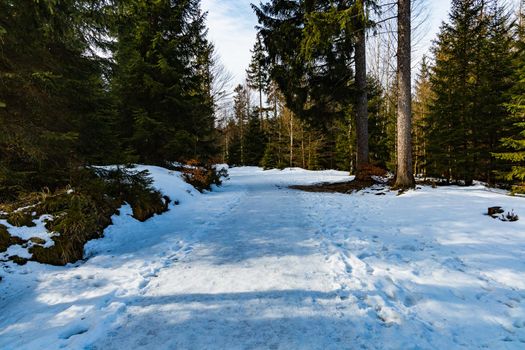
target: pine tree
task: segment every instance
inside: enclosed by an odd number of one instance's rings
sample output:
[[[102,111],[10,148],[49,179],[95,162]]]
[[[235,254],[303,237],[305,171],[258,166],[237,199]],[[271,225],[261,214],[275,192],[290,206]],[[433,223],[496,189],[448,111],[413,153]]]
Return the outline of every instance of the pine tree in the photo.
[[[497,159],[508,162],[512,164],[511,170],[502,174],[504,179],[510,181],[518,181],[513,190],[516,192],[525,193],[525,20],[525,6],[522,6],[520,11],[516,36],[515,47],[517,54],[513,63],[515,69],[514,78],[515,83],[511,89],[511,98],[509,102],[506,106],[510,114],[509,120],[514,123],[513,135],[501,139],[503,151],[494,154]]]
[[[349,30],[316,31],[311,37],[316,40],[307,40],[305,27],[309,21],[316,21],[319,17],[315,13],[325,13],[334,7],[333,2],[326,0],[317,2],[305,1],[272,0],[253,7],[260,24],[259,32],[263,40],[270,64],[270,76],[286,99],[286,105],[298,118],[317,125],[338,118],[343,118],[349,105],[352,101],[354,89],[352,85],[353,79],[353,37]],[[348,7],[345,1],[338,1],[342,7]],[[332,28],[340,28],[335,22],[330,24]],[[313,31],[320,26],[312,25]],[[317,34],[324,36],[318,39]]]
[[[200,11],[200,0],[191,0],[176,2],[165,0],[152,2],[143,0],[126,0],[121,2],[119,24],[115,34],[118,40],[115,56],[117,66],[113,87],[119,102],[121,139],[126,140],[125,145],[141,162],[161,164],[166,161],[194,158],[206,159],[214,153],[214,133],[213,100],[211,96],[211,75],[210,70],[213,48],[206,38],[205,15]]]
[[[261,130],[261,122],[259,118],[259,114],[257,109],[254,109],[250,114],[246,128],[245,143],[245,164],[248,165],[256,166],[260,165],[264,155],[267,141],[265,133]]]
[[[87,33],[94,33],[97,29],[88,14],[92,9],[89,1],[72,0],[52,1],[21,1],[1,0],[0,5],[1,20],[0,37],[0,98],[1,103],[0,114],[0,199],[16,196],[16,192],[38,190],[45,186],[52,188],[68,183],[80,166],[90,161],[101,161],[108,158],[107,154],[114,148],[107,125],[112,113],[112,105],[106,94],[107,88],[102,78],[104,64],[101,59],[90,53],[94,43]]]
[[[246,132],[247,134],[246,124],[249,119],[251,106],[250,105],[250,97],[249,90],[244,86],[239,84],[235,89],[233,112],[234,114],[234,119],[236,123],[236,132],[231,147],[233,149],[233,153],[229,161],[236,165],[246,165],[247,160],[246,155]]]
[[[471,184],[474,179],[492,181],[492,174],[497,167],[489,153],[497,150],[497,140],[507,132],[506,113],[502,106],[506,101],[506,95],[511,79],[510,62],[511,56],[508,18],[496,2],[492,2],[493,6],[488,6],[487,1],[455,0],[453,5],[449,23],[443,26],[435,52],[435,64],[431,80],[434,97],[430,110],[428,121],[428,170],[431,175],[442,177]]]
[[[247,71],[247,83],[249,87],[257,91],[259,98],[259,104],[258,115],[261,122],[261,127],[262,127],[264,107],[263,106],[263,92],[268,89],[269,81],[268,83],[269,78],[267,68],[267,60],[266,53],[263,46],[261,36],[262,35],[258,34],[256,40],[253,50],[251,51],[252,55],[251,62]]]
[[[431,75],[430,68],[427,62],[427,58],[423,57],[419,73],[416,80],[415,93],[413,104],[413,147],[414,173],[416,174],[426,176],[427,134],[426,136],[427,124],[427,120],[429,112],[430,104],[432,100],[432,89],[430,81]]]

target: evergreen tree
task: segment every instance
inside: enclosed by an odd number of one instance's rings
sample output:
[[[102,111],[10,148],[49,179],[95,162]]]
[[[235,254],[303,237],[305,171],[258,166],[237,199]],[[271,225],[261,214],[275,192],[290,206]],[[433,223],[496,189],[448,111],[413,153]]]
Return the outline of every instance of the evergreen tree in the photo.
[[[250,113],[250,94],[248,89],[244,86],[239,84],[235,89],[234,104],[233,108],[234,118],[236,122],[237,130],[234,143],[232,143],[232,147],[239,156],[233,164],[238,165],[246,165],[246,132],[247,134],[246,126]]]
[[[367,84],[368,118],[368,123],[369,137],[368,141],[370,153],[370,163],[378,167],[386,168],[390,155],[390,150],[388,142],[389,121],[381,108],[384,103],[384,93],[380,83],[375,77],[369,75]],[[337,169],[347,170],[353,173],[357,171],[357,153],[356,140],[358,132],[356,126],[356,120],[352,116],[352,111],[350,110],[345,121],[334,121],[335,152],[336,164]]]
[[[479,80],[477,88],[479,97],[475,107],[478,111],[477,120],[477,127],[473,127],[474,147],[477,153],[475,161],[475,177],[490,184],[494,184],[496,180],[496,173],[505,170],[506,166],[492,157],[491,153],[503,151],[500,145],[501,138],[508,137],[512,127],[512,122],[509,118],[509,113],[505,106],[509,103],[509,92],[514,82],[513,61],[515,54],[513,50],[513,41],[510,17],[505,8],[495,0],[491,5],[488,16],[488,24],[487,43],[480,55]]]
[[[261,123],[257,109],[254,109],[250,115],[248,121],[246,128],[245,143],[245,164],[248,165],[256,166],[260,165],[265,152],[266,144],[266,137],[265,133],[261,130]]]
[[[252,55],[251,62],[247,71],[247,83],[249,87],[257,91],[259,98],[259,104],[258,115],[262,125],[264,108],[263,107],[263,92],[267,90],[269,82],[268,81],[267,60],[265,51],[262,42],[261,35],[258,34],[253,50],[251,51]]]
[[[260,23],[260,28],[259,32],[263,40],[268,56],[268,61],[272,63],[270,69],[270,76],[275,82],[286,99],[286,106],[299,118],[307,121],[314,125],[319,125],[334,118],[343,118],[349,105],[352,101],[354,90],[352,85],[353,79],[353,38],[349,30],[341,30],[322,31],[326,36],[311,45],[306,40],[305,24],[309,21],[314,21],[307,16],[319,12],[323,13],[333,8],[331,1],[325,0],[317,2],[305,1],[272,0],[253,7]],[[346,1],[337,1],[341,6],[345,6]],[[331,23],[332,27],[340,27],[335,23]]]
[[[413,102],[413,147],[414,173],[418,175],[426,175],[426,172],[427,136],[425,132],[427,129],[427,120],[429,112],[430,104],[432,100],[432,89],[430,81],[431,75],[430,68],[427,62],[427,58],[423,57],[419,73],[416,80],[414,101]]]
[[[387,170],[391,155],[394,153],[394,142],[395,138],[394,131],[395,115],[389,116],[383,108],[385,101],[385,92],[378,79],[373,76],[369,76],[367,85],[368,97],[368,106],[369,116],[368,120],[370,159],[371,164]]]
[[[514,188],[515,192],[525,193],[525,91],[525,21],[523,20],[525,17],[524,7],[521,7],[522,11],[520,11],[516,36],[515,47],[517,54],[515,58],[513,67],[515,68],[514,79],[514,84],[510,91],[511,98],[509,102],[506,106],[510,114],[509,120],[514,123],[513,134],[501,139],[501,143],[504,150],[494,154],[496,158],[512,164],[511,170],[503,173],[503,178],[509,181],[518,181]]]
[[[0,199],[16,196],[16,192],[38,190],[46,185],[51,188],[68,183],[79,167],[89,161],[101,161],[108,158],[109,150],[114,148],[107,125],[112,113],[112,105],[106,94],[107,88],[102,78],[103,65],[98,57],[89,54],[94,44],[87,34],[97,30],[86,22],[92,9],[90,1],[72,0],[46,1],[22,1],[0,0],[0,52],[0,170]]]
[[[490,152],[496,150],[496,142],[506,131],[506,114],[502,106],[506,99],[506,93],[510,80],[510,64],[511,56],[508,20],[496,1],[494,6],[489,7],[486,1],[470,0],[454,0],[449,24],[443,24],[435,50],[435,63],[431,80],[434,99],[430,107],[427,129],[428,140],[427,167],[430,175],[464,181],[469,185],[474,179],[491,180],[491,175],[496,168],[491,159]]]
[[[200,11],[200,0],[188,0],[176,2],[164,0],[154,2],[142,0],[124,0],[119,3],[121,7],[116,34],[118,41],[115,56],[117,67],[113,85],[119,104],[121,137],[130,151],[137,156],[140,162],[161,164],[165,161],[195,158],[205,159],[213,154],[214,133],[213,102],[211,95],[211,78],[210,67],[213,48],[206,38],[205,15]]]

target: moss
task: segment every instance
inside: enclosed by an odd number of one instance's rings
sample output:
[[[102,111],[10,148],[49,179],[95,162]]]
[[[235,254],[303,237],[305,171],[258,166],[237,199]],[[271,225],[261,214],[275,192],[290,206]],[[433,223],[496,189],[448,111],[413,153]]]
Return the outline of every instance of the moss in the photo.
[[[53,206],[61,210],[60,215],[55,216],[55,220],[47,222],[46,227],[53,232],[59,232],[60,235],[53,237],[54,246],[47,248],[39,246],[33,246],[29,250],[33,255],[33,260],[43,263],[55,265],[63,265],[83,259],[83,250],[85,243],[92,239],[101,238],[103,231],[111,222],[110,218],[116,209],[107,203],[98,203],[88,194],[78,192],[72,195],[63,196],[59,199],[53,197]]]
[[[25,265],[27,263],[28,259],[23,258],[16,255],[14,256],[10,256],[9,259],[10,260],[19,265]]]
[[[10,244],[8,245],[23,245],[27,243],[28,242],[19,237],[13,236],[11,236],[10,239]]]
[[[33,237],[29,239],[32,243],[42,245],[43,245],[47,242],[43,239],[38,237]]]
[[[21,200],[16,203],[16,207],[32,205],[31,212],[35,212],[39,215],[50,214],[55,218],[47,222],[45,227],[51,232],[58,232],[59,235],[52,237],[54,246],[46,248],[38,244],[46,243],[41,239],[34,237],[30,241],[37,244],[28,249],[33,256],[31,260],[54,265],[63,265],[83,259],[84,245],[90,240],[102,237],[104,229],[111,224],[111,217],[118,212],[118,208],[125,202],[129,203],[133,210],[133,217],[140,221],[144,221],[155,215],[167,211],[170,202],[169,198],[151,188],[152,181],[148,176],[147,172],[135,172],[119,169],[114,171],[100,170],[86,171],[79,181],[74,190],[70,187],[54,191],[44,191],[27,195],[25,201]],[[6,234],[0,235],[0,247],[15,244],[29,243],[11,236],[4,230]],[[18,225],[32,224],[31,214],[18,212],[13,217],[12,221]],[[17,261],[22,262],[19,257],[14,257]]]
[[[147,220],[155,215],[161,214],[167,211],[170,201],[169,197],[163,195],[159,192],[156,191],[152,192],[142,191],[139,193],[135,193],[131,194],[125,198],[125,201],[129,203],[132,208],[133,212],[133,217],[138,220],[142,222]]]
[[[5,225],[0,225],[0,252],[4,252],[12,245],[22,245],[27,243],[27,241],[15,236],[11,236],[8,231],[7,227],[3,226]]]
[[[9,234],[6,227],[2,225],[0,225],[0,252],[5,252],[10,245],[10,240],[11,236]]]
[[[31,214],[32,213],[30,213],[23,211],[16,211],[9,214],[8,213],[7,222],[11,225],[17,227],[24,227],[22,226],[33,227],[37,225],[33,222],[33,218]]]

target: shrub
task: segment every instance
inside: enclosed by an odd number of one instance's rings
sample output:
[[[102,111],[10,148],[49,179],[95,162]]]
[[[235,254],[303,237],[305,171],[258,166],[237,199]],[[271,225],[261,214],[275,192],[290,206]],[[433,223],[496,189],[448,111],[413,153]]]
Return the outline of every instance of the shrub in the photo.
[[[218,170],[214,167],[210,165],[204,165],[199,162],[195,160],[192,160],[187,163],[187,165],[178,169],[183,172],[183,176],[186,182],[190,184],[202,193],[205,190],[211,190],[212,185],[220,186],[222,183],[222,178],[226,178],[228,174],[227,170],[223,168]]]
[[[152,180],[146,171],[140,172],[127,168],[118,167],[114,169],[93,168],[81,170],[74,182],[77,186],[63,188],[53,191],[46,189],[40,192],[35,192],[25,196],[3,209],[11,209],[7,217],[10,224],[18,226],[34,225],[32,215],[33,211],[37,215],[50,214],[54,218],[46,223],[47,231],[60,233],[51,237],[55,244],[51,247],[45,248],[37,240],[29,250],[33,255],[31,260],[54,265],[63,265],[83,259],[83,247],[89,240],[102,237],[104,229],[111,224],[111,216],[117,213],[121,205],[125,202],[129,203],[133,210],[133,215],[137,220],[144,221],[156,214],[168,211],[169,198],[152,188]],[[9,236],[5,227],[0,226],[0,250],[14,244],[13,237]],[[17,207],[26,209],[12,210]]]

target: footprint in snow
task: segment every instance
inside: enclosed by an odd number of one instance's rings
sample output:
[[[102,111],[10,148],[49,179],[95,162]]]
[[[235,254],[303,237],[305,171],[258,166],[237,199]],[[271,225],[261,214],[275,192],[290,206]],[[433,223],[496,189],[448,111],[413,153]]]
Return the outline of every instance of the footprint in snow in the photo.
[[[452,258],[449,258],[445,260],[442,264],[444,266],[448,268],[462,272],[465,272],[465,267],[466,267],[464,263],[460,258],[456,257]]]
[[[511,308],[513,309],[519,306],[520,303],[515,300],[511,299],[504,301],[498,301],[509,308]]]
[[[416,306],[422,298],[422,297],[418,295],[414,295],[410,294],[411,295],[406,295],[403,301],[403,303],[406,307],[410,308]]]
[[[77,335],[83,334],[89,331],[89,327],[86,325],[79,323],[69,327],[65,330],[63,331],[59,334],[59,338],[65,340],[69,339],[74,336]]]

